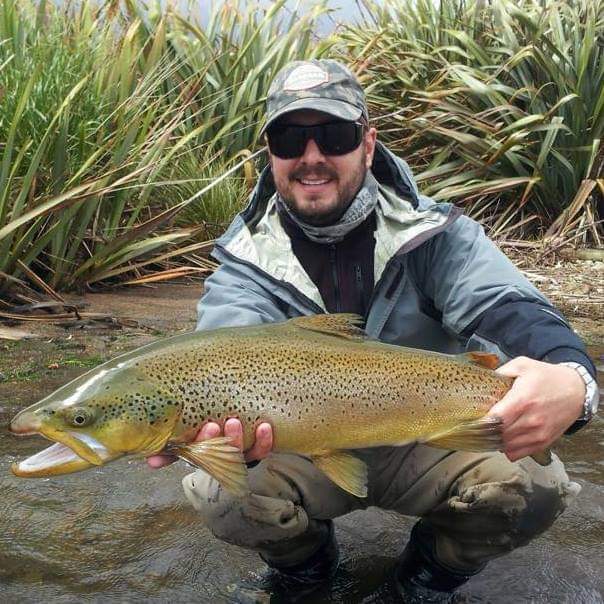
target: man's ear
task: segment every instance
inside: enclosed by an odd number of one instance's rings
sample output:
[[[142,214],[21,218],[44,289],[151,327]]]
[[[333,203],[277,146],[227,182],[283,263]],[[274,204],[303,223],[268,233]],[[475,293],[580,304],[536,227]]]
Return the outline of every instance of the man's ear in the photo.
[[[365,156],[366,158],[365,165],[368,170],[372,165],[377,137],[377,130],[374,128],[368,128],[364,136]]]
[[[266,153],[268,159],[268,163],[272,173],[273,169],[273,157],[269,149],[267,144]]]

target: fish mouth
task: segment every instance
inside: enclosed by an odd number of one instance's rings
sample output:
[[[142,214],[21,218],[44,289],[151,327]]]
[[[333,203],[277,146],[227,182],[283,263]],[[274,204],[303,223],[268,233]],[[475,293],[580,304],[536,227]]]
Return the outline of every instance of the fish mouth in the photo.
[[[109,451],[104,445],[94,438],[87,434],[65,433],[45,433],[42,429],[37,431],[28,431],[14,432],[21,435],[38,433],[57,442],[52,445],[20,462],[12,464],[11,470],[14,475],[21,477],[42,477],[65,474],[80,471],[96,466],[102,465],[108,461],[118,458],[123,454]]]
[[[13,463],[11,469],[13,474],[20,477],[44,477],[70,473],[84,470],[94,465],[75,454],[69,447],[57,442],[43,450],[33,455],[22,461]]]

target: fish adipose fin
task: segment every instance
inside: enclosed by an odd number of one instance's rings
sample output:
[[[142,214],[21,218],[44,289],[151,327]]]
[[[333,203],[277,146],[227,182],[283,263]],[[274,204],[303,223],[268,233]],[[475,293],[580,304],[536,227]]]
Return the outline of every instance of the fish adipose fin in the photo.
[[[496,369],[500,365],[501,361],[498,355],[493,353],[483,352],[477,351],[473,351],[460,355],[464,358],[471,363],[491,369]]]
[[[218,437],[202,441],[180,445],[171,445],[167,447],[166,451],[179,457],[194,466],[202,469],[212,476],[226,489],[235,495],[242,497],[250,493],[247,478],[247,470],[242,452],[236,447],[231,444],[232,440],[230,437]]]
[[[311,456],[313,463],[322,471],[337,485],[344,490],[358,497],[367,497],[367,467],[365,463],[353,455],[342,451],[329,451],[323,454]]]
[[[478,420],[466,421],[451,429],[444,432],[438,433],[426,439],[425,443],[436,447],[455,450],[473,451],[477,452],[503,450],[502,432],[503,422],[499,417],[486,416]]]
[[[301,328],[329,335],[337,336],[349,339],[364,339],[367,337],[363,329],[357,326],[363,322],[363,318],[359,315],[352,313],[339,313],[337,314],[321,314],[295,318],[290,320],[291,323]]]

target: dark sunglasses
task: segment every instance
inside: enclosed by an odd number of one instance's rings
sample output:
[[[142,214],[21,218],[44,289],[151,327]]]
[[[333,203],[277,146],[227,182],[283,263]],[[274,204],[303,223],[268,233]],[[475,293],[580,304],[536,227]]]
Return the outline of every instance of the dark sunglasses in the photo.
[[[269,148],[272,154],[283,159],[290,159],[302,156],[306,148],[308,141],[312,138],[324,155],[344,155],[358,148],[362,140],[364,125],[356,122],[342,121],[337,121],[309,126],[304,126],[292,124],[274,124],[267,129],[267,139]]]

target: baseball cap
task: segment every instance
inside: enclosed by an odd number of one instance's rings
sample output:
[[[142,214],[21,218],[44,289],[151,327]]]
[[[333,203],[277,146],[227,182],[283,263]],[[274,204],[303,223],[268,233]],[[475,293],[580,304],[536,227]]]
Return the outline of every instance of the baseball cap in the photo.
[[[337,61],[329,59],[314,59],[302,61],[292,61],[278,72],[270,86],[267,98],[267,120],[261,132],[280,117],[295,110],[308,109],[322,112],[347,121],[355,121],[363,117],[368,121],[368,114],[364,92],[356,78],[349,69]]]

